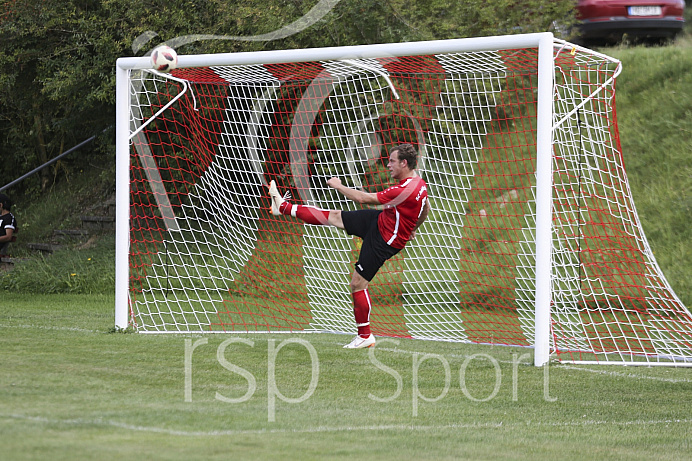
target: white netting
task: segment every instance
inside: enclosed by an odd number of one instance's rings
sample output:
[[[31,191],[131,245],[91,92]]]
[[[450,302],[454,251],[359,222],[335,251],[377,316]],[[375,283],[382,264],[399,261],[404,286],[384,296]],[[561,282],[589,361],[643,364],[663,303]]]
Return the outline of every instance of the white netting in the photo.
[[[307,225],[289,217],[272,217],[265,187],[272,178],[299,203],[326,209],[358,208],[326,185],[327,178],[338,175],[347,185],[374,192],[390,185],[385,159],[389,148],[402,142],[412,142],[420,152],[419,174],[426,180],[433,212],[406,249],[384,265],[370,287],[374,306],[371,321],[376,334],[443,340],[531,346],[534,339],[537,49],[520,49],[389,58],[186,69],[175,70],[173,78],[145,71],[131,73],[132,197],[130,266],[132,315],[139,331],[275,331],[282,330],[355,331],[348,282],[359,250],[360,240],[331,227]],[[641,231],[625,173],[614,116],[614,85],[619,63],[604,56],[558,42],[554,67],[552,333],[553,346],[563,359],[636,360],[682,360],[690,356],[691,316],[668,286]]]

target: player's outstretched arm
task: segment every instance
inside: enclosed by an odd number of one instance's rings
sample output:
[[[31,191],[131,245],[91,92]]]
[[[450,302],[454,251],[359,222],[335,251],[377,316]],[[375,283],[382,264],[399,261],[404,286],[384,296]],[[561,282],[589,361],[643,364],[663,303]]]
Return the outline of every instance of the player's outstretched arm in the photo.
[[[332,177],[327,182],[328,185],[336,190],[347,198],[359,204],[380,204],[376,193],[369,193],[348,187],[343,185],[340,179],[336,177]]]

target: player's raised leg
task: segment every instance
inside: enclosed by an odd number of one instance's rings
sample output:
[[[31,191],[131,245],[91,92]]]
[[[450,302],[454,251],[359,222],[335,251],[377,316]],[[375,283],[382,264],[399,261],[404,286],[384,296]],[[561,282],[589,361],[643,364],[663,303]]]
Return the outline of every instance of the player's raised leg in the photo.
[[[309,224],[320,225],[332,225],[343,228],[343,225],[339,226],[336,218],[340,221],[340,212],[320,209],[312,206],[292,204],[287,200],[290,199],[290,193],[286,193],[283,197],[279,192],[274,180],[269,183],[269,193],[271,200],[271,210],[273,215],[289,215],[297,218]]]

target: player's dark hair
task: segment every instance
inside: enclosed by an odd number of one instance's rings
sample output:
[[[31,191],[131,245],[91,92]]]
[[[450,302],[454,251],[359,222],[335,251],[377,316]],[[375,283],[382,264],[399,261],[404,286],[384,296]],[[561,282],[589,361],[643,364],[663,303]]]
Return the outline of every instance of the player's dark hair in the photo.
[[[11,207],[13,203],[9,197],[4,194],[0,194],[0,203],[2,204],[3,208],[9,211],[10,211]]]
[[[399,145],[390,150],[390,156],[394,151],[398,151],[398,160],[406,160],[407,164],[410,169],[415,169],[417,166],[418,155],[414,147],[411,144],[405,143]]]

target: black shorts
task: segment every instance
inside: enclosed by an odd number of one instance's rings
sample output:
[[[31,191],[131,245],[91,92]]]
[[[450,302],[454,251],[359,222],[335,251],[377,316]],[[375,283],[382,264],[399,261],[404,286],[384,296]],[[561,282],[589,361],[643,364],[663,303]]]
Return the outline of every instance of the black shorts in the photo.
[[[342,211],[341,215],[345,230],[348,234],[357,236],[363,239],[362,245],[359,258],[355,265],[355,270],[368,281],[372,280],[378,271],[386,261],[398,253],[400,249],[392,247],[385,242],[380,233],[378,227],[378,217],[382,210],[367,209],[353,211]]]

